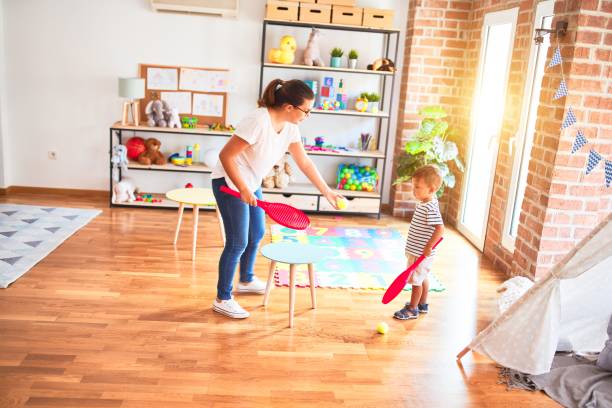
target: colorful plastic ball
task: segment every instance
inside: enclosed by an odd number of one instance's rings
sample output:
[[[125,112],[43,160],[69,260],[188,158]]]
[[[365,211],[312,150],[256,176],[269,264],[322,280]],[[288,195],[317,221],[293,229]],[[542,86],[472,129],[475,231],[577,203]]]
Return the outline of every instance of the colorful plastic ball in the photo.
[[[127,149],[127,156],[129,159],[136,160],[140,154],[144,152],[146,148],[145,147],[145,143],[143,138],[139,137],[133,137],[128,139],[125,145]]]
[[[383,322],[381,322],[377,325],[376,329],[379,334],[385,334],[389,331],[389,327],[387,323]]]

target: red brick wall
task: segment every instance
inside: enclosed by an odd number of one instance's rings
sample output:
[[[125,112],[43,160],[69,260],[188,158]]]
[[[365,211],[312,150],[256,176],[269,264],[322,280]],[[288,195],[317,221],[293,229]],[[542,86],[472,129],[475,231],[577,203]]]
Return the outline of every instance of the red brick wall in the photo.
[[[557,262],[583,237],[612,210],[612,189],[604,187],[603,162],[589,176],[583,174],[590,146],[607,158],[612,158],[612,99],[609,95],[612,88],[612,81],[610,47],[612,43],[612,1],[583,0],[582,2],[558,0],[555,4],[555,18],[552,25],[558,20],[567,20],[569,24],[569,33],[560,39],[564,70],[570,95],[557,101],[551,101],[561,79],[559,67],[549,68],[543,81],[535,139],[532,153],[526,197],[522,206],[521,221],[512,268],[512,272],[539,276]],[[590,144],[574,155],[570,154],[577,127],[582,129]],[[560,132],[561,124],[570,104],[579,122],[573,127]],[[556,47],[552,46],[548,54],[549,60]]]
[[[418,110],[426,105],[441,105],[448,111],[452,124],[456,126],[465,113],[463,96],[460,95],[465,69],[464,61],[466,42],[463,34],[466,30],[471,1],[439,0],[409,0],[409,10],[401,88],[398,127],[394,155],[397,159],[408,137],[415,132],[419,125]],[[407,217],[414,209],[414,204],[410,182],[396,186],[391,196],[393,215]],[[444,199],[441,203],[443,208],[448,204]]]
[[[571,97],[552,102],[552,97],[559,83],[559,70],[548,69],[543,84],[525,198],[523,202],[516,248],[513,254],[501,247],[501,237],[508,199],[512,162],[508,147],[509,140],[516,132],[520,117],[529,54],[532,43],[533,22],[537,0],[496,0],[458,1],[410,0],[400,111],[404,113],[399,119],[395,155],[399,154],[407,138],[418,126],[417,110],[427,104],[441,104],[450,114],[451,123],[457,132],[460,151],[464,160],[469,132],[470,112],[478,67],[483,17],[487,12],[520,7],[509,78],[506,105],[497,162],[484,253],[501,269],[509,273],[535,276],[548,269],[601,219],[612,210],[611,191],[603,186],[603,166],[589,176],[581,176],[589,148],[573,156],[569,154],[575,134],[575,129],[561,133],[559,129],[567,108],[571,103],[578,118],[578,124],[597,151],[610,159],[612,151],[611,100],[608,95],[612,89],[610,66],[612,0],[555,1],[555,19],[569,19],[569,33],[563,40],[562,52]],[[459,173],[456,187],[444,196],[446,223],[456,224],[458,215],[462,177]],[[413,207],[409,182],[397,189],[392,201],[394,215],[407,216]],[[552,45],[548,58],[555,51]]]

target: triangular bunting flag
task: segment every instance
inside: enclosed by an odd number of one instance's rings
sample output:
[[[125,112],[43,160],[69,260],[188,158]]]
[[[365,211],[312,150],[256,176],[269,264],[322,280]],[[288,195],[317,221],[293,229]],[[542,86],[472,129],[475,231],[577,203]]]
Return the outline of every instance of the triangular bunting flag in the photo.
[[[600,161],[601,161],[602,157],[600,154],[595,151],[591,149],[590,151],[586,168],[586,173],[587,175],[591,173]]]
[[[62,217],[70,220],[73,220],[77,218],[79,216],[77,215],[71,215],[69,216],[64,216]]]
[[[18,260],[22,258],[22,256],[17,256],[19,257],[4,258],[0,258],[0,260],[5,262],[9,264],[10,265],[14,265]]]
[[[571,106],[568,109],[566,116],[562,124],[561,129],[562,130],[569,127],[575,123],[576,123],[576,118]]]
[[[6,211],[1,213],[4,214],[8,216],[12,216],[14,214],[18,212],[19,211]]]
[[[43,242],[44,241],[32,241],[28,242],[23,242],[26,244],[34,248],[38,246],[39,244]]]
[[[573,154],[580,150],[584,145],[588,144],[588,140],[585,137],[583,133],[579,128],[571,151],[572,155]]]
[[[44,229],[52,233],[53,233],[57,232],[60,228],[58,227],[47,227]]]
[[[49,213],[55,210],[55,208],[42,208],[40,209]]]
[[[4,232],[0,232],[0,235],[2,235],[8,238],[9,238],[16,233],[18,232],[16,231],[6,231]]]
[[[553,100],[556,100],[562,97],[567,96],[568,92],[566,84],[564,80],[561,80],[561,81],[557,90],[554,96],[553,95]]]
[[[612,161],[608,160],[605,160],[605,175],[606,187],[610,187],[612,184]]]
[[[37,218],[35,219],[22,219],[21,221],[31,224],[37,221],[39,219]]]
[[[562,60],[559,47],[557,47],[551,60],[548,66],[549,68],[558,65],[562,62]]]

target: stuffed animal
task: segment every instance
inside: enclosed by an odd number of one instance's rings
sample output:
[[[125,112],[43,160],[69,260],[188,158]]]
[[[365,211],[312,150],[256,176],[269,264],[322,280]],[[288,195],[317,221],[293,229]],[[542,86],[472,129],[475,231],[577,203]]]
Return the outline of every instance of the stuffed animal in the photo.
[[[165,117],[165,119],[167,123],[167,127],[172,128],[181,128],[181,120],[177,108],[171,108],[169,112],[166,112]]]
[[[321,35],[318,29],[313,28],[309,36],[306,48],[304,52],[304,64],[308,66],[325,66],[320,56],[320,52],[318,42],[318,40]]]
[[[275,183],[274,179],[275,175],[275,171],[277,166],[273,166],[275,167],[269,172],[267,176],[263,178],[262,183],[262,187],[270,189],[275,187]]]
[[[112,177],[115,182],[119,182],[119,168],[125,172],[129,171],[127,165],[128,164],[127,155],[127,147],[123,145],[119,144],[120,145],[114,145],[112,149],[112,155],[111,159],[112,169]]]
[[[273,48],[269,51],[268,58],[270,62],[282,64],[293,64],[295,57],[296,46],[296,42],[294,37],[290,35],[286,35],[281,38],[279,48]]]
[[[132,202],[135,200],[135,196],[136,188],[131,180],[127,178],[123,178],[120,182],[114,184],[112,192],[112,202],[115,203]]]
[[[158,100],[151,100],[147,105],[145,109],[145,113],[148,118],[148,126],[153,127],[167,127],[166,113],[170,111],[170,107],[166,101]]]
[[[395,72],[395,66],[393,62],[389,59],[385,58],[376,59],[373,63],[368,65],[367,68],[368,70],[381,71]]]
[[[138,162],[144,165],[152,165],[150,164],[162,165],[166,163],[164,156],[160,151],[161,143],[158,139],[154,138],[150,138],[145,141],[145,146],[146,148],[144,152],[140,154],[138,158]]]

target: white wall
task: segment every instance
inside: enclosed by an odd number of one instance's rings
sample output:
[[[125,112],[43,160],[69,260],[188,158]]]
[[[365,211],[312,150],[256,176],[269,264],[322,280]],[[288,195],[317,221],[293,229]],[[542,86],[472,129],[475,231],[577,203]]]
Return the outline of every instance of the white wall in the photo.
[[[7,117],[2,116],[2,122],[7,128],[4,149],[8,159],[5,165],[5,184],[13,185],[89,189],[108,189],[108,162],[109,126],[119,118],[121,102],[117,95],[117,78],[121,76],[137,76],[138,63],[230,68],[232,76],[232,91],[229,97],[229,123],[235,123],[255,106],[258,89],[260,49],[265,0],[242,0],[238,19],[158,13],[151,11],[148,0],[116,0],[94,1],[72,0],[21,0],[4,2],[6,57],[6,99]],[[355,48],[361,51],[361,65],[379,56],[379,43],[361,34],[332,32],[321,41],[322,52],[326,54],[331,47]],[[361,127],[350,130],[340,120],[318,117],[302,127],[303,135],[314,138],[321,127],[340,138],[340,142],[355,140]],[[142,189],[163,191],[198,177],[156,173],[153,179],[149,173],[131,171],[130,177],[139,178]],[[187,144],[202,143],[203,149],[221,146],[226,139],[159,136],[165,153],[178,151]],[[359,5],[396,8],[396,27],[405,27],[407,4],[402,0],[358,0]],[[296,34],[299,49],[305,46],[308,30],[284,30],[276,28],[269,33],[268,42],[272,47],[285,32]],[[343,77],[356,93],[363,91],[364,77]],[[300,71],[272,71],[282,77],[313,78]],[[318,161],[329,180],[333,178],[333,164]],[[57,151],[57,160],[48,160],[49,150]],[[400,77],[395,86],[397,107]],[[390,133],[395,134],[395,119]],[[405,35],[400,33],[400,46]]]

